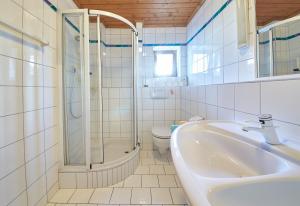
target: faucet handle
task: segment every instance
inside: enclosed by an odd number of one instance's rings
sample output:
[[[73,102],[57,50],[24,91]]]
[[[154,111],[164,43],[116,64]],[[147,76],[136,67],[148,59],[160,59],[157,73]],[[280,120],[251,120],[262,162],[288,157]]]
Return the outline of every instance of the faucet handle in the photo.
[[[271,114],[263,114],[259,116],[259,122],[260,122],[262,126],[272,127],[273,125],[273,121],[272,121],[273,119]]]

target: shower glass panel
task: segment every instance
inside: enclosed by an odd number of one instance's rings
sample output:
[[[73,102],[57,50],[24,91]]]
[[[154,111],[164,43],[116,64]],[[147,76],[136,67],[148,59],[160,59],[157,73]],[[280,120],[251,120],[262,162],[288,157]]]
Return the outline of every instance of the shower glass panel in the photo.
[[[103,44],[98,44],[98,41],[102,39],[104,34],[103,35],[104,27],[100,23],[100,17],[89,17],[91,22],[94,20],[94,23],[89,24],[89,33],[90,35],[89,40],[90,62],[90,113],[91,111],[90,120],[90,125],[91,133],[90,131],[91,139],[91,163],[96,164],[100,164],[104,163],[103,134],[102,130],[103,126],[103,108],[102,103],[103,105],[102,98],[102,80],[101,75],[102,77],[101,69],[103,64],[101,60],[102,56]]]
[[[84,111],[83,108],[84,103],[83,101],[84,75],[83,40],[81,32],[83,32],[83,14],[65,14],[63,17],[62,27],[63,41],[63,79],[64,83],[63,87],[64,95],[64,123],[65,121],[64,134],[65,164],[70,165],[85,165],[86,155],[85,146],[83,116]]]
[[[133,127],[134,123],[133,92],[134,85],[133,78],[134,72],[133,68],[132,45],[132,35],[134,35],[131,29],[127,28],[111,28],[107,28],[101,21],[103,17],[90,17],[90,70],[91,114],[91,155],[92,163],[105,163],[117,160],[134,150],[134,140]],[[105,17],[107,22],[111,18]]]
[[[93,164],[112,163],[128,157],[127,154],[133,151],[137,146],[136,101],[136,82],[135,78],[136,66],[137,45],[138,45],[136,28],[127,20],[115,14],[101,11],[83,9],[63,11],[63,22],[62,27],[63,41],[62,45],[63,49],[63,66],[64,108],[65,117],[64,132],[65,165],[84,165],[88,168],[93,168]],[[118,28],[108,28],[102,21],[104,18],[106,22],[112,21],[116,24]]]

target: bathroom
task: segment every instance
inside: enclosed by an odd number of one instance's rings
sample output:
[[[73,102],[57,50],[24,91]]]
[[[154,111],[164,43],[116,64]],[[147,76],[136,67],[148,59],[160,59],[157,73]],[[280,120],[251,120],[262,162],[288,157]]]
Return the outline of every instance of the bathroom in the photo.
[[[300,199],[300,98],[300,2],[296,0],[285,1],[281,0],[143,0],[136,1],[106,0],[1,0],[0,13],[0,206],[100,206],[104,205],[209,206],[299,206]]]

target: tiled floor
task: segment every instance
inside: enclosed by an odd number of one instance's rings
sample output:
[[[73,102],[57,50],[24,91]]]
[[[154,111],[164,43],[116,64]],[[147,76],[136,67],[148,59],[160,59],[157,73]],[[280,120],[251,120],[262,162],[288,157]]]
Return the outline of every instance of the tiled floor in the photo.
[[[135,174],[129,177],[122,182],[107,188],[85,189],[62,189],[57,192],[48,205],[49,206],[91,206],[114,205],[154,205],[158,206],[167,205],[187,205],[184,193],[174,168],[170,154],[162,156],[156,151],[141,151],[141,161],[139,166],[135,172]]]

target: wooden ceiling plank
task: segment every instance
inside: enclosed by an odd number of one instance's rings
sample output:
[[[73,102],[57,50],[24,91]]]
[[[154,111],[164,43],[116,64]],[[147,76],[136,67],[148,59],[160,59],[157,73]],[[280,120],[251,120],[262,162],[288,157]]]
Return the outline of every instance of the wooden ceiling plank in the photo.
[[[122,16],[127,19],[133,23],[139,21],[143,22],[145,26],[149,25],[159,27],[168,25],[169,26],[186,26],[189,21],[189,18],[195,13],[205,0],[73,0],[81,8],[87,8],[91,9],[104,10],[110,12],[115,13]],[[101,19],[105,26],[111,27],[110,26],[114,27],[124,25],[117,21],[110,18],[101,17]],[[91,21],[95,21],[93,18]]]

